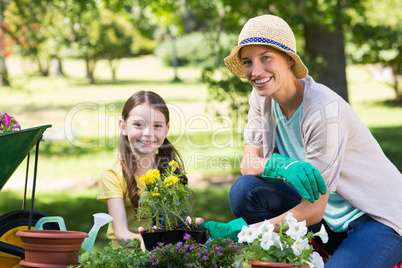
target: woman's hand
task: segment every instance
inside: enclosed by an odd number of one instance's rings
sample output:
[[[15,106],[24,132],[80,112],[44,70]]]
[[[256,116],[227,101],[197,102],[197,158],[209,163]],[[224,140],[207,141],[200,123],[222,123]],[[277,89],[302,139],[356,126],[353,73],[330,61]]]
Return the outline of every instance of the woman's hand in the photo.
[[[302,161],[289,158],[275,153],[267,161],[262,177],[270,181],[284,181],[294,186],[303,198],[308,200],[313,203],[320,198],[320,194],[325,195],[327,191],[325,182],[322,176],[316,168],[309,163]]]
[[[199,217],[196,217],[195,222],[198,226],[199,225],[205,221],[201,218]],[[192,224],[192,220],[191,217],[187,216],[186,218],[186,222],[189,224]]]

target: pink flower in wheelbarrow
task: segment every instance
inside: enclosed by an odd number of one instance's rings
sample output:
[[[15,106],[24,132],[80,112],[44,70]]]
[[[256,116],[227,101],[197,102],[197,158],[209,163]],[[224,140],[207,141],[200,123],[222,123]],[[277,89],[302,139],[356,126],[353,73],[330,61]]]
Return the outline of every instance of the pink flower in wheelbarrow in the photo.
[[[21,126],[20,125],[14,117],[10,116],[6,113],[2,114],[0,111],[0,133],[5,133],[12,132],[17,130],[21,130]]]

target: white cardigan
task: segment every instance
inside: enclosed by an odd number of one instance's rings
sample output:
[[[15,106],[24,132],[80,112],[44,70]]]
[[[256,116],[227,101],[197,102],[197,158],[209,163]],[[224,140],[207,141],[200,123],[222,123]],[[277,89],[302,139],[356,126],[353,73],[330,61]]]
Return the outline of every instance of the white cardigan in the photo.
[[[310,163],[319,170],[323,177],[329,191],[334,191],[351,205],[363,211],[376,220],[392,228],[402,236],[402,175],[384,154],[378,143],[367,128],[347,102],[327,87],[314,81],[312,77],[308,76],[301,80],[305,84],[303,100],[303,114],[301,124],[301,134],[306,154],[305,161]],[[252,144],[263,148],[264,157],[268,158],[272,155],[275,145],[275,138],[276,120],[274,114],[272,97],[260,97],[254,88],[249,99],[250,109],[248,115],[248,123],[244,135],[245,144]]]

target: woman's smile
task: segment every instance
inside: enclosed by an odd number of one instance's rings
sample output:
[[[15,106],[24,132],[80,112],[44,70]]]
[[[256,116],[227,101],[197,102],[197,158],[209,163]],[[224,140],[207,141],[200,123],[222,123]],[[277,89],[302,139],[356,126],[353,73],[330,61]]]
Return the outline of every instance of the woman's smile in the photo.
[[[254,80],[254,83],[255,87],[263,87],[267,85],[271,81],[273,77],[268,78],[258,79]]]

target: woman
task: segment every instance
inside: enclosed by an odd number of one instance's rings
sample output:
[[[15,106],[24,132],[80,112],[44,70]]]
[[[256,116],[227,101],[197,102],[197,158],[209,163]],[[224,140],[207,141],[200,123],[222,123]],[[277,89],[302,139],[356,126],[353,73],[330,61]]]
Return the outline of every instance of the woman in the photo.
[[[245,145],[241,168],[243,176],[234,183],[229,194],[231,208],[235,216],[245,220],[244,224],[254,224],[258,226],[267,218],[274,225],[285,219],[287,212],[292,212],[299,222],[305,220],[312,230],[324,223],[329,234],[329,243],[322,245],[331,256],[325,267],[392,267],[402,259],[402,175],[387,158],[368,129],[353,110],[341,97],[325,86],[314,81],[300,58],[296,53],[296,43],[292,30],[283,19],[271,15],[263,15],[249,20],[240,32],[238,45],[225,60],[225,64],[232,73],[240,78],[246,78],[253,87],[249,102],[248,124],[244,134]],[[224,235],[236,233],[242,228],[238,218],[233,222],[223,224],[212,222],[202,223],[202,227],[209,229],[212,235]]]

